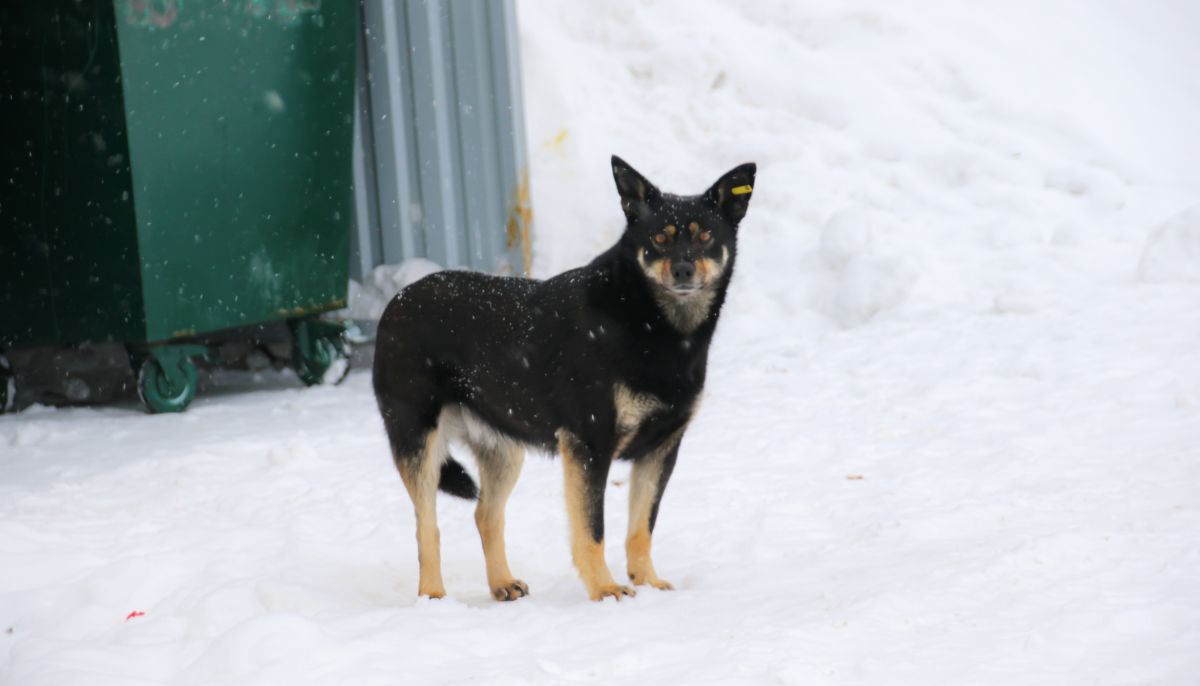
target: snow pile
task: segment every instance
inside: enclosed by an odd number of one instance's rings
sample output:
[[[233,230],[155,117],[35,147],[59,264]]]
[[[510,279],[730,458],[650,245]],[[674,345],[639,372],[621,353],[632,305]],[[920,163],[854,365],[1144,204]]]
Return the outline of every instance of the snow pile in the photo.
[[[1200,6],[1180,1],[1143,12],[1119,3],[1018,1],[1001,5],[770,0],[742,4],[705,0],[647,3],[623,0],[592,6],[531,0],[521,5],[537,231],[534,271],[544,276],[580,264],[615,240],[622,223],[606,159],[618,153],[666,190],[697,193],[729,167],[749,159],[760,163],[756,192],[743,230],[739,276],[732,304],[757,318],[802,317],[817,327],[862,325],[883,315],[903,317],[932,309],[989,310],[1000,300],[1037,308],[1057,293],[1128,274],[1138,264],[1128,245],[1143,243],[1150,228],[1194,201],[1200,182],[1200,141],[1187,114],[1200,111],[1200,60],[1185,24],[1200,22]],[[876,233],[844,226],[846,209],[873,218]]]
[[[1200,281],[1200,206],[1196,206],[1157,227],[1148,238],[1139,263],[1138,275],[1145,282]]]

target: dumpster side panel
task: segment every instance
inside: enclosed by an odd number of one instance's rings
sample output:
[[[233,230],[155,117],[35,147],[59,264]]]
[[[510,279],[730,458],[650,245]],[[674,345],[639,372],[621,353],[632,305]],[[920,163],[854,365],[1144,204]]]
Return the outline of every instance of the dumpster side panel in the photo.
[[[26,346],[140,339],[144,334],[137,248],[114,16],[112,4],[52,1],[0,3],[0,91],[6,129],[0,152],[0,167],[6,171],[0,201],[0,349]]]
[[[251,3],[146,2],[139,0],[118,0],[118,21],[147,316],[148,340],[163,340],[338,308],[345,303],[352,212],[352,151],[357,13],[356,2],[269,0]]]

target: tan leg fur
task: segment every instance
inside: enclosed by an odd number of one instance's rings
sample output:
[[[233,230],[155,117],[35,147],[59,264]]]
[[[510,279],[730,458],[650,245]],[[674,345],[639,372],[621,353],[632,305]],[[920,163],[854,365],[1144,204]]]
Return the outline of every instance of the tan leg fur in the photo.
[[[529,594],[528,586],[522,581],[514,578],[507,561],[505,542],[505,505],[520,472],[524,457],[524,451],[520,446],[510,443],[488,446],[472,443],[471,447],[477,458],[480,474],[480,495],[475,514],[475,518],[485,556],[488,584],[492,594],[498,601],[515,600]]]
[[[661,475],[664,451],[659,450],[656,454],[648,455],[645,459],[634,464],[631,476],[628,531],[626,542],[627,568],[629,578],[634,585],[648,584],[662,590],[673,590],[672,584],[658,577],[651,558],[651,533],[649,523],[651,511]]]
[[[559,446],[564,468],[565,489],[571,544],[572,558],[591,600],[600,600],[610,596],[619,600],[623,597],[636,595],[635,590],[628,586],[617,584],[613,578],[605,561],[603,540],[597,541],[593,540],[589,525],[586,492],[585,464],[580,457],[573,454],[566,436],[560,436]]]
[[[446,595],[441,572],[440,555],[440,533],[437,525],[436,496],[444,450],[438,432],[435,428],[427,435],[424,455],[405,460],[397,458],[400,474],[413,502],[417,528],[419,571],[419,595],[435,598],[442,598]]]

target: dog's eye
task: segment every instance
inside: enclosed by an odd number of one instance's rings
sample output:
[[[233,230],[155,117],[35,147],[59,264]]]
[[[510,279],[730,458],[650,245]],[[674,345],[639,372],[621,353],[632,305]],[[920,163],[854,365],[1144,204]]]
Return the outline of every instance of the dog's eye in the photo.
[[[698,237],[698,240],[703,243],[706,243],[711,240],[711,233],[707,231],[701,232]]]
[[[657,244],[662,245],[668,241],[668,237],[664,234],[660,234],[655,235],[654,240]]]

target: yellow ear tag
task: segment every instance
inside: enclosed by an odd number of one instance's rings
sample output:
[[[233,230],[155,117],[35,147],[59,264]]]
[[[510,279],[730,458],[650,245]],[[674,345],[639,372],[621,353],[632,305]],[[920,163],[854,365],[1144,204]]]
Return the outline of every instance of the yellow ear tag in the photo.
[[[742,185],[731,189],[731,193],[734,195],[740,195],[747,194],[752,192],[752,187],[749,185]]]

